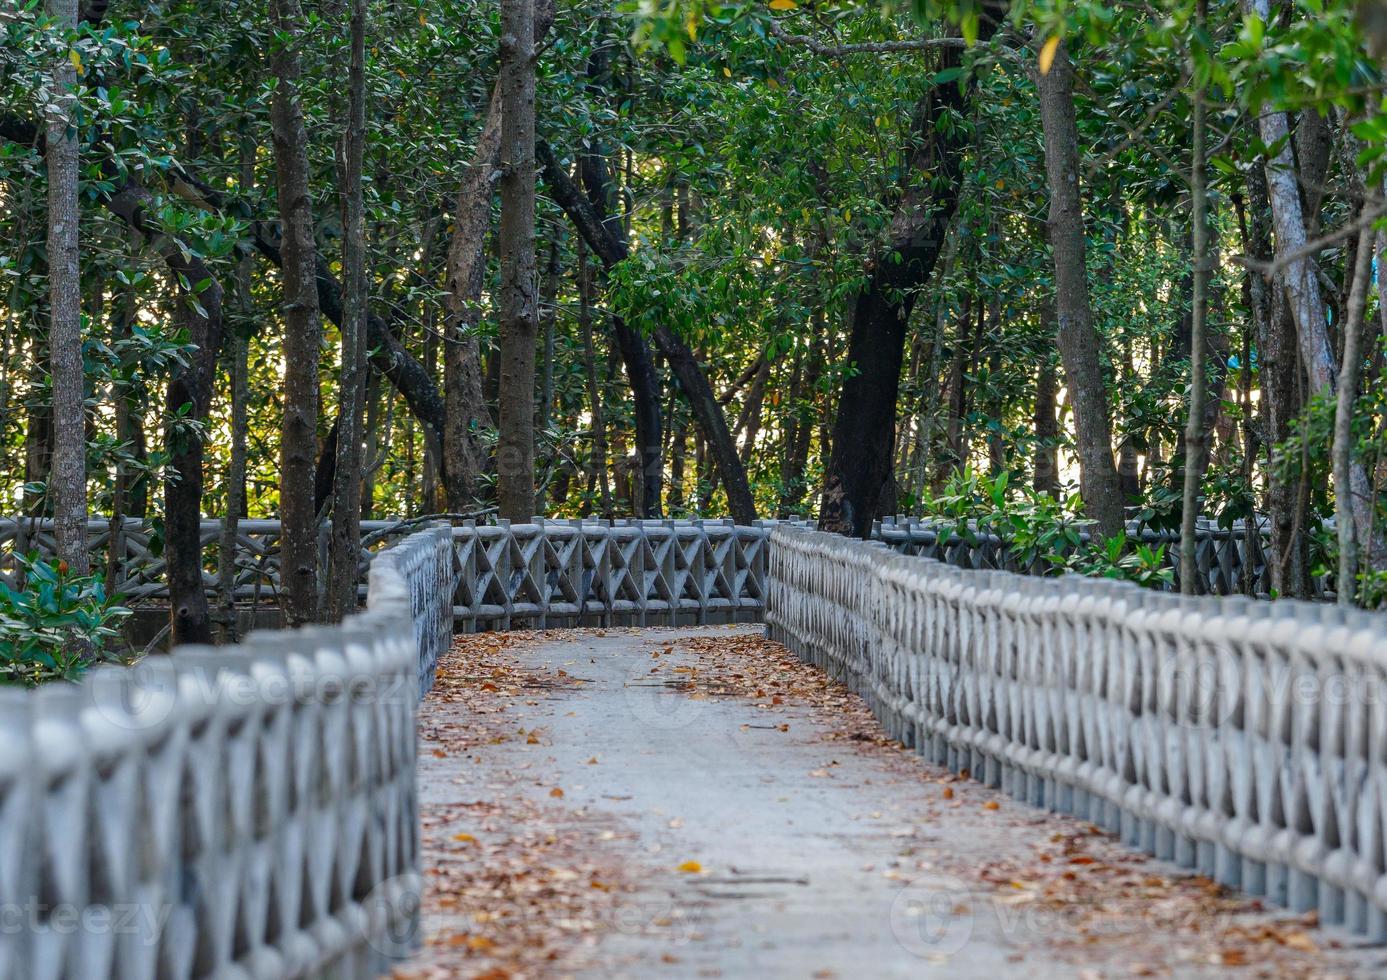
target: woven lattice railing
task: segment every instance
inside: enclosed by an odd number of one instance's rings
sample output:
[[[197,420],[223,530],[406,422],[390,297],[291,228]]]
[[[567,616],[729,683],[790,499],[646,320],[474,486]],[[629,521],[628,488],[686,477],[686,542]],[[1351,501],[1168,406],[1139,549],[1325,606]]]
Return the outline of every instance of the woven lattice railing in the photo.
[[[1201,519],[1196,528],[1195,562],[1198,575],[1195,591],[1207,595],[1248,595],[1266,598],[1273,587],[1266,558],[1269,542],[1264,518],[1254,526],[1240,520],[1225,528]],[[875,523],[871,536],[900,552],[939,560],[960,567],[981,570],[1001,570],[1025,573],[1033,570],[1018,567],[1008,548],[1008,543],[996,534],[972,530],[968,533],[940,533],[944,526],[930,520],[899,516]],[[1179,531],[1155,531],[1132,523],[1127,530],[1130,540],[1164,548],[1165,563],[1173,572],[1172,591],[1179,591],[1180,538]],[[1311,579],[1310,586],[1316,599],[1333,598],[1332,576]],[[1080,539],[1087,540],[1088,532],[1083,532]]]
[[[183,647],[130,668],[99,667],[77,685],[51,685],[36,691],[0,690],[0,903],[7,920],[0,932],[0,977],[30,978],[372,977],[410,948],[419,892],[415,754],[415,704],[451,631],[452,549],[447,530],[433,529],[412,536],[376,558],[371,570],[369,609],[338,626],[255,634],[237,647]]]
[[[106,519],[88,520],[88,539],[94,567],[99,571],[108,567],[114,553],[114,591],[130,600],[167,599],[166,566],[153,524],[133,518],[114,523]],[[281,528],[279,520],[240,520],[235,545],[233,593],[237,602],[278,602],[280,575],[279,543]],[[18,585],[18,570],[12,556],[33,551],[50,558],[57,553],[51,518],[0,518],[0,579],[12,586]],[[207,561],[203,580],[209,596],[219,589],[216,571],[222,532],[221,520],[203,520],[200,527],[200,542]],[[390,521],[362,521],[363,536],[384,535],[399,523]],[[319,541],[325,567],[327,551],[327,528],[325,524]],[[370,564],[371,553],[363,549],[361,565],[363,570]]]
[[[886,546],[785,527],[774,532],[767,567],[768,634],[864,694],[889,732],[930,758],[1030,802],[1093,821],[1135,846],[1246,891],[1387,941],[1387,627],[1380,616],[1324,604],[1182,597],[1109,581],[968,571],[930,560],[893,554]]]
[[[575,625],[665,625],[759,621],[763,607],[766,544],[772,523],[738,526],[729,521],[549,521],[537,518],[530,523],[454,527],[453,534],[458,560],[458,583],[453,613],[459,629],[534,627]]]
[[[729,522],[713,520],[579,522],[537,519],[527,524],[470,526],[457,528],[463,578],[456,601],[458,618],[468,629],[508,623],[570,622],[641,622],[642,607],[648,622],[670,622],[672,603],[681,622],[716,621],[743,617],[759,606],[760,545],[779,522],[805,527],[805,521],[766,521],[734,528]],[[149,523],[128,519],[113,528],[108,520],[89,520],[90,549],[99,568],[116,552],[114,591],[130,601],[166,599],[165,564]],[[1242,523],[1226,529],[1200,522],[1196,556],[1200,593],[1222,595],[1246,592],[1264,597],[1270,590],[1262,533],[1247,534]],[[966,568],[1018,571],[1002,539],[990,533],[941,535],[938,524],[899,516],[876,523],[872,536],[902,553],[922,555]],[[234,562],[234,597],[239,603],[278,602],[280,523],[274,519],[239,521]],[[52,522],[42,518],[0,518],[0,579],[13,586],[19,581],[12,555],[33,550],[50,557],[55,553]],[[200,529],[207,566],[203,581],[210,596],[218,592],[216,568],[221,536],[221,521],[205,520]],[[1166,561],[1178,571],[1178,534],[1133,529],[1133,538],[1166,546]],[[363,532],[378,545],[409,530],[398,521],[363,522]],[[1328,578],[1312,582],[1318,598],[1332,594]],[[371,552],[363,549],[362,570],[370,564]],[[749,569],[753,579],[749,585],[742,574]],[[321,545],[326,562],[326,527]]]

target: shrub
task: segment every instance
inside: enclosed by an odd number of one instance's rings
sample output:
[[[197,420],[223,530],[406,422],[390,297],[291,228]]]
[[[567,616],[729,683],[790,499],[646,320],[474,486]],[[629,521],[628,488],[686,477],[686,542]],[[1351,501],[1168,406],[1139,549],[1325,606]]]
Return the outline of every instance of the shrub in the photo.
[[[115,597],[108,597],[99,575],[78,576],[70,573],[65,562],[48,563],[34,553],[15,557],[24,572],[26,587],[20,592],[0,581],[0,682],[34,686],[51,680],[74,680],[96,662],[126,662],[126,656],[118,650],[119,623],[130,615],[130,610],[118,604]]]

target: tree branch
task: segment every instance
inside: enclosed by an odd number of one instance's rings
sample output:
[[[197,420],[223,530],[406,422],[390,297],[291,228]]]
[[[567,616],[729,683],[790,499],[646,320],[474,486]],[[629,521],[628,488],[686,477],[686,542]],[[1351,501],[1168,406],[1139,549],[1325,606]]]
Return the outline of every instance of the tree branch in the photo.
[[[945,47],[960,48],[968,47],[963,37],[947,37],[878,42],[868,42],[838,45],[827,45],[810,36],[789,33],[774,19],[769,22],[769,34],[782,42],[806,47],[815,54],[828,57],[839,57],[857,54],[915,52]]]

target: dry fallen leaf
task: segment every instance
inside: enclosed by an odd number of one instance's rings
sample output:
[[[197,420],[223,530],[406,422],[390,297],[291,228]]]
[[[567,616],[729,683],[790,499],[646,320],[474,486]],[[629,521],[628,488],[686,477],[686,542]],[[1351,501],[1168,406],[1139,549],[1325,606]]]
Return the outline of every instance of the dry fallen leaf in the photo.
[[[550,791],[549,795],[554,798],[561,798],[564,796],[564,792],[560,787],[555,787]]]
[[[1000,804],[996,801],[989,800],[983,804],[984,808],[988,810],[997,810],[1000,808]]]
[[[699,862],[692,860],[686,860],[677,866],[676,870],[685,873],[700,873],[704,870]]]

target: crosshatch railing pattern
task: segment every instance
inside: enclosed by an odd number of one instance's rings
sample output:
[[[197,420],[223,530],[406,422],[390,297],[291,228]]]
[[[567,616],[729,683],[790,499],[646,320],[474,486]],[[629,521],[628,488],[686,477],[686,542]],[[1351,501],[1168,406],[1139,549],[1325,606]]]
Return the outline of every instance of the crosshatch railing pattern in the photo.
[[[113,550],[116,557],[114,591],[130,600],[167,599],[166,566],[152,522],[131,518],[114,523],[108,519],[94,518],[88,521],[89,549],[94,567],[99,573],[108,568]],[[279,520],[242,520],[238,522],[235,557],[234,596],[237,602],[277,602],[280,577],[279,542],[282,529]],[[46,518],[0,518],[0,580],[13,587],[19,582],[19,571],[13,555],[35,551],[48,559],[57,554],[52,521]],[[205,559],[204,583],[209,595],[218,592],[217,564],[222,532],[221,520],[202,520],[200,538]],[[362,536],[380,535],[400,525],[395,521],[363,521]],[[325,563],[328,541],[326,524],[318,540]],[[363,575],[371,560],[371,550],[363,550],[361,564]],[[415,528],[401,529],[400,538]]]
[[[793,528],[775,530],[769,555],[766,619],[770,635],[866,697],[887,730],[933,761],[970,774],[1033,804],[1077,815],[1120,835],[1124,842],[1248,892],[1387,942],[1387,629],[1381,616],[1324,604],[1171,595],[1108,580],[969,571],[924,558],[892,554],[886,546]]]
[[[668,622],[671,601],[684,621],[720,621],[746,615],[758,583],[740,577],[745,566],[757,577],[764,538],[780,523],[809,526],[804,520],[762,521],[727,532],[730,521],[708,520],[575,522],[534,518],[529,524],[461,525],[456,530],[462,574],[457,601],[459,620],[469,629],[517,624],[589,622],[641,622]],[[1226,530],[1203,522],[1196,537],[1200,593],[1268,595],[1270,582],[1264,555],[1265,533],[1248,536],[1241,522]],[[105,568],[113,543],[119,557],[114,590],[130,601],[166,601],[165,565],[148,522],[128,519],[115,527],[106,519],[89,520],[90,547],[96,564]],[[964,568],[1025,572],[1010,559],[1004,540],[992,534],[941,534],[938,524],[916,518],[896,517],[875,523],[872,536],[900,552],[933,558]],[[238,603],[273,603],[278,600],[280,523],[276,520],[239,521],[236,549],[234,596]],[[20,578],[12,555],[34,549],[49,557],[55,552],[51,519],[0,518],[0,579],[13,586]],[[216,568],[222,522],[205,519],[200,530],[207,563],[204,580],[209,596],[218,593]],[[361,527],[375,549],[410,532],[417,526],[397,521],[368,521]],[[1178,534],[1133,528],[1132,538],[1166,546],[1166,561],[1178,572]],[[1331,579],[1312,581],[1317,598],[1333,598]],[[372,557],[369,547],[362,552],[363,574]],[[326,561],[326,525],[319,541]],[[581,542],[571,529],[582,526]]]
[[[1250,534],[1248,522],[1238,521],[1226,528],[1205,520],[1199,521],[1196,532],[1197,593],[1208,595],[1249,595],[1265,598],[1271,593],[1271,577],[1265,554],[1270,542],[1265,517],[1250,525],[1257,530]],[[1034,570],[1018,567],[1002,538],[992,533],[941,533],[941,525],[928,519],[899,516],[876,522],[871,536],[902,553],[931,558],[963,568],[1029,573]],[[1170,591],[1179,591],[1180,537],[1178,531],[1155,531],[1132,522],[1128,528],[1128,538],[1153,546],[1164,546],[1165,563],[1175,573]],[[1333,599],[1333,576],[1314,577],[1310,583],[1315,599]]]
[[[763,604],[767,541],[772,525],[738,526],[729,521],[556,521],[537,518],[528,523],[453,527],[458,566],[453,619],[460,630],[581,625],[671,625],[760,621]]]
[[[99,667],[77,685],[51,685],[37,691],[0,689],[0,903],[7,920],[0,932],[0,977],[140,980],[227,977],[338,977],[353,980],[381,975],[413,947],[420,892],[415,719],[417,701],[451,635],[452,541],[446,528],[414,534],[376,557],[370,572],[369,609],[338,626],[252,634],[245,643],[217,648],[186,646],[131,667]]]

